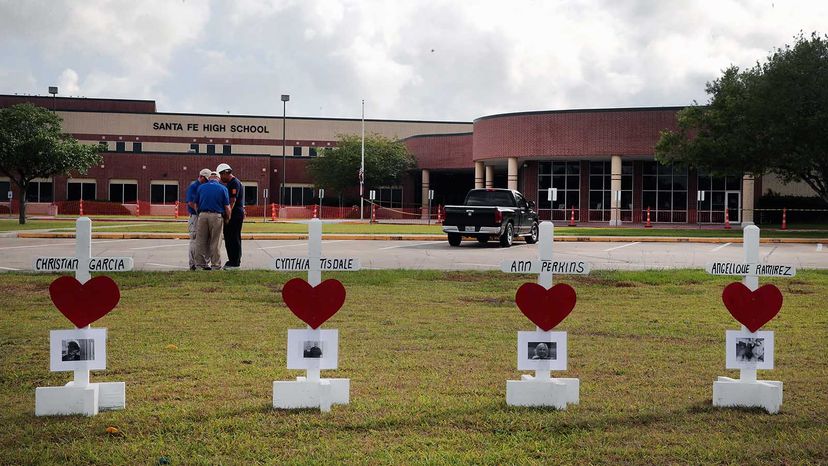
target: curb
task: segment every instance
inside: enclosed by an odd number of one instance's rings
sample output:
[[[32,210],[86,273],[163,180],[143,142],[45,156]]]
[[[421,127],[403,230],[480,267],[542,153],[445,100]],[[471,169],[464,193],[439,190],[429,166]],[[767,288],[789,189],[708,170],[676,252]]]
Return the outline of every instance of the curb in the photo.
[[[618,236],[556,236],[554,240],[558,242],[633,242],[678,243],[708,243],[712,244],[735,243],[742,243],[742,237],[698,237]],[[322,234],[322,240],[347,240],[414,241],[446,241],[446,235],[366,234]],[[176,233],[130,233],[96,232],[91,234],[93,239],[189,239],[188,234]],[[761,238],[760,242],[767,244],[828,244],[828,238]],[[242,240],[307,240],[308,234],[242,234]],[[21,232],[15,235],[19,238],[59,239],[63,238],[70,239],[75,237],[74,232]]]

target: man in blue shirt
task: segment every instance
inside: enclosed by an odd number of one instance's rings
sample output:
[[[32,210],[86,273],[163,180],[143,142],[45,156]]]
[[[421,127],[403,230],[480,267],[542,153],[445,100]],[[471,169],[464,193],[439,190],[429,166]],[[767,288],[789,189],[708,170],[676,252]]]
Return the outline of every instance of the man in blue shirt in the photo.
[[[230,201],[231,215],[228,222],[224,225],[224,235],[225,243],[228,259],[224,266],[224,270],[233,270],[239,268],[242,254],[242,245],[241,234],[244,218],[244,188],[241,182],[232,173],[231,167],[225,163],[221,163],[216,170],[221,177],[221,181],[226,187],[230,197]]]
[[[230,201],[227,189],[219,181],[219,174],[212,171],[207,182],[198,187],[195,199],[195,205],[198,215],[196,239],[197,245],[196,266],[204,270],[211,270],[207,263],[208,259],[212,266],[212,270],[219,270],[221,266],[221,257],[219,248],[224,218],[230,218]]]
[[[190,184],[186,192],[186,202],[189,215],[188,223],[189,243],[189,264],[190,270],[196,270],[196,253],[197,255],[196,238],[198,213],[196,207],[195,200],[198,188],[203,184],[207,182],[211,172],[210,170],[205,168],[200,171],[197,179]]]

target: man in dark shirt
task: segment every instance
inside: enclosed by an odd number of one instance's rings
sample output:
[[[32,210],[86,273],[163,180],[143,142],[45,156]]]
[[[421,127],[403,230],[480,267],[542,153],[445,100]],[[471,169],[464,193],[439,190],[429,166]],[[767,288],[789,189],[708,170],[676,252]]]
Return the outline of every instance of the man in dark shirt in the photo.
[[[230,202],[227,189],[219,181],[219,176],[216,172],[212,172],[207,183],[202,184],[197,190],[195,203],[198,213],[198,227],[196,237],[198,248],[196,259],[196,266],[206,270],[211,270],[207,263],[209,258],[213,270],[221,269],[220,242],[223,223],[223,218],[230,218]]]
[[[189,245],[189,262],[190,270],[196,270],[196,263],[197,245],[196,238],[198,214],[195,203],[198,187],[207,182],[211,172],[209,169],[202,169],[199,173],[198,178],[190,184],[186,192],[186,197],[187,209],[189,214],[188,225],[188,231],[190,240]]]
[[[233,270],[239,268],[242,254],[242,245],[241,234],[244,218],[244,188],[241,182],[232,173],[231,167],[225,163],[221,163],[216,170],[221,178],[221,182],[225,185],[229,193],[231,214],[229,220],[225,225],[223,230],[228,259],[224,266],[224,270]]]

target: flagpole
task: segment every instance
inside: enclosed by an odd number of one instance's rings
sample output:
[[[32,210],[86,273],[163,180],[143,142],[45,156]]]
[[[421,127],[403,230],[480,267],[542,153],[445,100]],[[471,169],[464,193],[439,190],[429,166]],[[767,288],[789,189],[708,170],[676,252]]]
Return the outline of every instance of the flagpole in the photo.
[[[361,163],[359,175],[360,187],[360,220],[363,220],[364,216],[364,185],[365,151],[365,123],[364,119],[365,113],[364,109],[365,107],[365,102],[363,98],[362,103],[362,123],[361,146]]]

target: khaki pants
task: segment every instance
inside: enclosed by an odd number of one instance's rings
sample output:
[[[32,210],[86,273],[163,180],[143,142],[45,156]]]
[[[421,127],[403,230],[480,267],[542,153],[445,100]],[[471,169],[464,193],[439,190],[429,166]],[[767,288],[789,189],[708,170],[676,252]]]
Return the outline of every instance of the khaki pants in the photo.
[[[209,259],[213,269],[221,268],[220,244],[223,227],[223,219],[221,214],[210,212],[201,212],[198,217],[196,237],[197,249],[196,266],[205,268]]]
[[[193,214],[189,216],[188,222],[189,244],[189,266],[195,266],[197,263],[196,256],[197,258],[197,245],[196,238],[197,228],[198,214]]]

